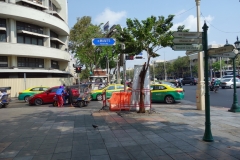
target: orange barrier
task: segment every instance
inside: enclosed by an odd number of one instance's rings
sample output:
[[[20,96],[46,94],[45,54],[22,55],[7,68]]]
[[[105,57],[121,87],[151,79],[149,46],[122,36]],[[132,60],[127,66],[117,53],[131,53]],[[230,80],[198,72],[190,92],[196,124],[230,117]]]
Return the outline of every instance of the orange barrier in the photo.
[[[112,111],[128,110],[130,109],[131,94],[133,93],[129,92],[113,92],[113,93],[110,99],[108,99],[109,105],[109,110]]]

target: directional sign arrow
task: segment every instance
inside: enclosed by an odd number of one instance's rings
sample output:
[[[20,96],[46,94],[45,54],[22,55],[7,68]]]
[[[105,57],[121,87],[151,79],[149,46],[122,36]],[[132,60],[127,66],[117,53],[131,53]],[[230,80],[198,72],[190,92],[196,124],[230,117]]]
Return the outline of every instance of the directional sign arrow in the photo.
[[[173,34],[173,37],[184,38],[198,38],[202,37],[202,32],[173,32],[172,36]]]
[[[92,39],[92,45],[99,46],[110,46],[115,45],[116,40],[112,38],[96,38]]]
[[[174,44],[201,44],[202,43],[202,39],[201,38],[197,39],[199,38],[193,39],[188,39],[178,38],[174,38],[173,41]]]
[[[218,57],[229,58],[233,58],[237,55],[233,52],[229,52],[220,54],[211,55],[211,57]]]
[[[217,55],[225,53],[228,53],[233,51],[234,47],[233,45],[230,45],[222,47],[218,48],[210,49],[208,51],[209,56],[215,55],[216,54]]]
[[[203,49],[202,45],[201,44],[199,45],[175,45],[171,48],[174,50],[177,51],[188,51],[186,50],[191,51],[202,51]]]

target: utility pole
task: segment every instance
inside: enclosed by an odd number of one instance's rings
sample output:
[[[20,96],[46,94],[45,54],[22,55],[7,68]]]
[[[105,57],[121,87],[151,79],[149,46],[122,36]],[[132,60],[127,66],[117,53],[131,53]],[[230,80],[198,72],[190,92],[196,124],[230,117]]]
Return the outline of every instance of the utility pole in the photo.
[[[198,82],[197,86],[196,95],[197,101],[196,99],[197,109],[200,110],[205,110],[205,101],[204,103],[205,98],[204,81],[204,77],[203,73],[204,73],[203,64],[203,52],[199,52],[198,55]],[[200,22],[200,0],[195,0],[196,4],[197,12],[197,32],[200,32],[201,25]],[[207,80],[208,78],[209,77],[205,77]]]
[[[165,51],[164,54],[164,73],[165,81],[167,81],[166,66],[165,63]]]

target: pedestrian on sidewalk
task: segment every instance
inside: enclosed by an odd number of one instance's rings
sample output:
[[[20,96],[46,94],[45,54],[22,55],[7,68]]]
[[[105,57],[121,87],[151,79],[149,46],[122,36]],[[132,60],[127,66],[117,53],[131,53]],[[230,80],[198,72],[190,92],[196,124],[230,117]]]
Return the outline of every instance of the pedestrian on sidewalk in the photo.
[[[65,87],[61,86],[57,89],[56,94],[58,102],[58,107],[63,107],[63,97],[62,97],[64,92],[64,88]]]
[[[68,95],[68,105],[69,103],[72,108],[73,106],[73,94],[71,89],[68,85],[66,88],[66,91]]]

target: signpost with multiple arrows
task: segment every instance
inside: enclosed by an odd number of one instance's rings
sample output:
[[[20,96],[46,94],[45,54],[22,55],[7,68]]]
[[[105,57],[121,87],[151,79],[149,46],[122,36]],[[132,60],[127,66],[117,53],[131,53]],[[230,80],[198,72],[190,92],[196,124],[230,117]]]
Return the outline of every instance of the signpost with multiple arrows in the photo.
[[[174,39],[173,40],[174,45],[173,45],[172,49],[176,51],[201,51],[203,50],[202,43],[202,32],[173,32]]]
[[[236,58],[234,57],[238,54],[238,50],[234,49],[234,46],[230,45],[222,47],[218,48],[210,49],[208,51],[208,55],[211,57],[217,57],[232,58]]]

